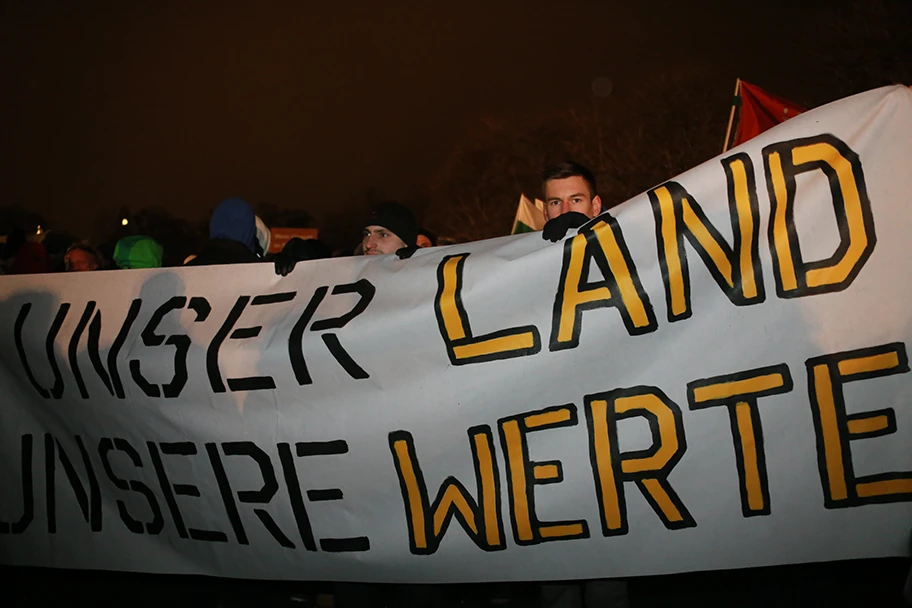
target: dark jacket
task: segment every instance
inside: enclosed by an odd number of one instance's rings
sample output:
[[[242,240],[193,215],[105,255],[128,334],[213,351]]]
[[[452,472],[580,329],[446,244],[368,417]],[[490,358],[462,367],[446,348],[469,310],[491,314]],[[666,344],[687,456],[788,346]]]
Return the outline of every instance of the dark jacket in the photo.
[[[215,238],[209,240],[200,253],[186,265],[194,266],[250,263],[263,261],[257,255],[243,244],[234,240],[222,238]]]

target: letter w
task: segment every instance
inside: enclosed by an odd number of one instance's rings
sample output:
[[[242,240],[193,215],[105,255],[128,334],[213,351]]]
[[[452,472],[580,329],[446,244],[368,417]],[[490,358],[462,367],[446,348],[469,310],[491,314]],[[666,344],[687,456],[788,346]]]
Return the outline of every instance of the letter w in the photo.
[[[417,458],[412,435],[404,430],[390,433],[389,442],[400,483],[408,521],[410,550],[413,554],[428,555],[436,552],[451,520],[454,516],[476,545],[487,552],[506,549],[502,528],[500,489],[500,478],[494,454],[493,435],[490,426],[477,426],[467,430],[473,457],[478,494],[477,503],[460,481],[449,475],[443,483],[433,504],[429,504],[427,486]]]

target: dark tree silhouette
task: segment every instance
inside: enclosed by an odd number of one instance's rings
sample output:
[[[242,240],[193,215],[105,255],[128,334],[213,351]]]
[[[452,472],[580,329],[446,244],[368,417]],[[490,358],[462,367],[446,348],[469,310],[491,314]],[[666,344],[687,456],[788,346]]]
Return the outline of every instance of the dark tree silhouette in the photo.
[[[816,105],[889,84],[912,85],[912,3],[908,0],[851,0],[833,3],[829,11],[821,14],[818,27],[809,33],[809,52],[821,69],[807,75],[816,88]]]
[[[546,163],[571,159],[588,166],[596,173],[601,197],[611,207],[718,154],[730,99],[724,92],[731,84],[710,74],[708,70],[695,68],[646,81],[632,94],[616,98],[586,100],[581,104],[549,113],[482,121],[455,145],[447,161],[430,184],[430,204],[427,214],[428,226],[440,234],[462,240],[473,240],[503,235],[509,232],[520,194],[539,195],[539,174]]]
[[[596,174],[602,199],[611,207],[719,154],[724,136],[734,78],[751,74],[720,74],[718,69],[694,67],[642,81],[628,94],[620,93],[606,99],[592,98],[560,110],[534,115],[487,118],[468,126],[429,185],[428,228],[463,241],[505,235],[510,229],[520,194],[535,195],[539,192],[538,173],[546,162],[573,159],[590,167]],[[820,11],[804,39],[795,42],[795,64],[784,66],[782,83],[757,83],[793,101],[812,107],[887,84],[912,84],[912,0],[848,0],[834,3]]]

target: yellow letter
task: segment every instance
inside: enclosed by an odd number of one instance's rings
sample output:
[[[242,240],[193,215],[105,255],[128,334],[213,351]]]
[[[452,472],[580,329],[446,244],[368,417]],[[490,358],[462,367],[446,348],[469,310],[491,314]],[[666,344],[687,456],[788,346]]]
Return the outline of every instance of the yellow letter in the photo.
[[[818,466],[824,493],[824,503],[827,508],[841,508],[873,503],[912,501],[912,471],[884,473],[859,477],[854,474],[850,443],[854,439],[878,437],[895,433],[897,429],[893,408],[848,415],[842,386],[848,382],[893,375],[910,371],[905,347],[901,342],[876,347],[838,353],[810,359],[806,363],[809,377],[810,395],[818,449]]]
[[[583,311],[605,307],[616,307],[619,311],[629,335],[638,335],[655,331],[657,325],[652,307],[636,273],[636,269],[616,220],[607,214],[603,214],[591,230],[578,235],[565,242],[562,272],[554,306],[550,347],[551,351],[574,348],[579,344]],[[595,261],[605,280],[593,284],[588,282],[587,272],[591,261]]]
[[[858,155],[839,139],[829,134],[774,144],[763,149],[771,208],[769,239],[778,294],[782,299],[844,290],[850,285],[872,253],[876,240],[871,204],[867,194],[863,171]],[[801,255],[799,239],[794,223],[797,184],[796,178],[800,173],[821,170],[829,184],[840,241],[838,248],[830,258],[811,262],[804,261]],[[802,205],[813,205],[815,201],[805,198]]]
[[[688,400],[691,411],[720,406],[728,407],[733,437],[737,469],[739,474],[742,514],[746,517],[771,514],[769,486],[766,467],[763,436],[758,407],[758,398],[765,396],[786,393],[794,388],[787,364],[739,372],[733,374],[694,381],[688,384]]]
[[[753,167],[747,154],[738,154],[722,161],[727,178],[731,223],[735,247],[729,247],[717,229],[710,222],[694,198],[677,182],[668,182],[648,193],[657,225],[658,255],[665,285],[668,320],[674,322],[691,316],[690,276],[684,242],[685,236],[695,249],[717,283],[734,304],[742,306],[763,302],[764,296],[758,252],[759,213]]]
[[[682,425],[680,408],[657,387],[640,387],[620,389],[584,397],[590,437],[590,455],[596,476],[596,491],[598,496],[603,536],[626,535],[628,527],[623,481],[634,481],[668,530],[695,527],[696,523],[668,482],[669,475],[686,450],[686,443]],[[638,416],[647,418],[653,437],[653,446],[645,452],[621,454],[618,445],[617,421]]]
[[[446,256],[438,266],[438,290],[435,302],[435,310],[439,329],[446,345],[449,358],[453,365],[459,365],[531,355],[538,353],[541,349],[541,342],[538,330],[534,325],[506,329],[482,336],[474,337],[471,331],[468,316],[461,299],[465,261],[469,253]]]
[[[576,520],[556,522],[541,522],[536,518],[534,502],[534,486],[559,482],[564,480],[561,461],[534,462],[530,460],[527,442],[527,434],[533,431],[577,425],[577,407],[569,404],[499,420],[501,440],[506,460],[508,485],[510,490],[511,518],[515,541],[520,545],[531,545],[554,540],[565,540],[590,537],[586,520]],[[530,469],[533,475],[527,475]]]
[[[462,483],[450,475],[442,484],[434,503],[430,506],[426,483],[418,462],[411,434],[405,431],[397,431],[389,434],[389,442],[397,472],[404,501],[409,528],[410,549],[412,553],[428,555],[436,552],[451,520],[454,516],[476,545],[488,552],[505,549],[502,531],[499,483],[500,479],[494,454],[492,432],[489,426],[471,427],[468,432],[474,460],[479,501],[475,502]]]

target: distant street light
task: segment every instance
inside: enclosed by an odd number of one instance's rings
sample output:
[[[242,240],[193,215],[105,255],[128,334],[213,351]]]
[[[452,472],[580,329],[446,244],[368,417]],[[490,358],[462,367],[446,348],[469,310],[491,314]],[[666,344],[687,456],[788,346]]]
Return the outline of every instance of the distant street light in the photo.
[[[127,218],[123,218],[121,224],[123,225],[121,226],[126,226],[129,224],[129,220]]]

